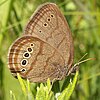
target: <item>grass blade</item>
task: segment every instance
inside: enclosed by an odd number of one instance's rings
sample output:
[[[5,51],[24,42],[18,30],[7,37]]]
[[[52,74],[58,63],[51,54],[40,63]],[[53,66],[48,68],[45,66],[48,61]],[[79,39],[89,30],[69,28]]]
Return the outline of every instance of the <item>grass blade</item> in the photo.
[[[75,74],[72,84],[71,81],[66,89],[65,87],[65,91],[64,89],[63,91],[58,98],[58,100],[69,100],[70,97],[75,87],[77,81],[78,73],[79,72],[76,72],[76,76]]]

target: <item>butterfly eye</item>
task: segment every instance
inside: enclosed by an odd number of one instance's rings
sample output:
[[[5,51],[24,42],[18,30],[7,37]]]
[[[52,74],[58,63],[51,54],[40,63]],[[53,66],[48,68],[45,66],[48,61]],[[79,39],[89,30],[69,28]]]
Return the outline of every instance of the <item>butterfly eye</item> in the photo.
[[[41,29],[39,32],[41,33]]]
[[[25,72],[26,70],[24,67],[21,71],[21,72]]]
[[[33,49],[31,48],[26,49],[28,50],[28,52],[32,53],[33,51]]]
[[[34,44],[32,43],[29,45],[32,47],[34,47]]]
[[[44,26],[47,26],[47,23],[45,23]]]
[[[50,21],[50,18],[49,18],[46,20]]]
[[[54,17],[53,13],[52,15],[51,13],[51,17]]]
[[[23,54],[24,59],[25,58],[29,58],[30,57],[30,53],[26,52]]]
[[[25,59],[24,58],[21,62],[22,67],[23,66],[26,66],[28,63],[29,62]]]

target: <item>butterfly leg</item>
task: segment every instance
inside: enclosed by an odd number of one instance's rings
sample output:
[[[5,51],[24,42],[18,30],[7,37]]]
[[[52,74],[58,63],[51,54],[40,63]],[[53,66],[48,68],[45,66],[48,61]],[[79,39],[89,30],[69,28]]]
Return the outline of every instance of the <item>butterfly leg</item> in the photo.
[[[71,75],[75,75],[76,71],[80,70],[79,69],[79,65],[74,65],[69,71],[67,74],[67,76]]]

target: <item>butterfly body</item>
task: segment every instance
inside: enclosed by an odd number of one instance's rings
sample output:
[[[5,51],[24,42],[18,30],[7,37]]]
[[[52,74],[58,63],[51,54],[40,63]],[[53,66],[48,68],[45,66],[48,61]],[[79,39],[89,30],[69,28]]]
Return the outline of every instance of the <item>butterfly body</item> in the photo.
[[[54,80],[60,80],[65,77],[68,72],[70,69],[73,62],[73,45],[71,33],[69,29],[68,25],[64,17],[57,6],[55,4],[51,3],[47,3],[47,4],[41,6],[35,13],[31,18],[26,27],[24,33],[24,35],[16,40],[12,45],[9,51],[8,56],[9,57],[8,60],[9,68],[12,74],[16,77],[18,72],[20,74],[22,78],[29,79],[29,81],[36,82],[45,82],[49,77],[51,81]]]

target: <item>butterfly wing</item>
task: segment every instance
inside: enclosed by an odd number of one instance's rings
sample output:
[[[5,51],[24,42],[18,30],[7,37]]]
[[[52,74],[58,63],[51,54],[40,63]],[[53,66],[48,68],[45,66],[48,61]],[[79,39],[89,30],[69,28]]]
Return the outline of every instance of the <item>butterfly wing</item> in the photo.
[[[43,82],[50,78],[50,80],[59,80],[63,78],[66,74],[66,69],[64,68],[65,62],[62,56],[54,47],[38,38],[39,37],[27,36],[23,36],[15,41],[13,45],[11,46],[8,57],[9,57],[9,62],[8,60],[9,68],[14,77],[18,76],[15,74],[19,73],[20,74],[22,78],[28,79],[33,82]]]
[[[66,65],[69,69],[71,67],[73,60],[73,45],[71,33],[69,27],[65,18],[62,14],[59,9],[56,5],[56,4],[51,3],[47,3],[43,5],[36,10],[36,11],[32,16],[25,29],[25,34],[29,34],[31,35],[35,34],[40,37],[42,41],[43,40],[47,42],[47,43],[51,45],[59,51],[65,60],[65,67]]]

